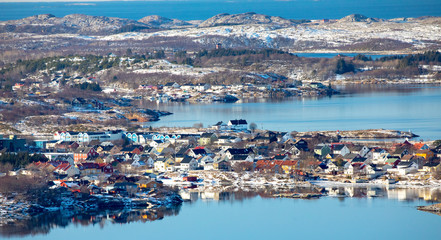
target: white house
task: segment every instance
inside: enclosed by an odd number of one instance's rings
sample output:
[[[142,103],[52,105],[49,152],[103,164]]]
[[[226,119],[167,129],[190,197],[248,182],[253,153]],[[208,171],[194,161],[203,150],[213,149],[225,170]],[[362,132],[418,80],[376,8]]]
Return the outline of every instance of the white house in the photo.
[[[349,148],[345,145],[341,144],[338,144],[333,146],[333,153],[334,155],[338,155],[345,156],[345,155],[350,153],[350,152]]]
[[[198,165],[198,163],[196,159],[187,155],[186,155],[180,163],[179,169],[186,171],[193,170],[197,169]]]
[[[228,122],[228,126],[231,130],[235,130],[242,131],[247,130],[248,126],[248,125],[247,121],[243,119],[238,119],[240,120],[231,120]]]

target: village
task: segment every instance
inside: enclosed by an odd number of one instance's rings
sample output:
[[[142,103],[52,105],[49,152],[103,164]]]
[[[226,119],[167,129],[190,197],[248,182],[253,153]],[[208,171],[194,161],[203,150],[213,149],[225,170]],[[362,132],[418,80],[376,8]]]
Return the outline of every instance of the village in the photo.
[[[40,156],[40,160],[18,168],[4,167],[3,176],[48,174],[53,189],[63,187],[75,192],[121,196],[131,196],[165,186],[178,186],[182,188],[195,188],[205,186],[242,186],[253,185],[276,186],[293,186],[316,180],[355,184],[360,183],[391,184],[415,186],[428,185],[440,185],[441,167],[440,163],[441,149],[439,142],[423,142],[400,139],[396,141],[363,141],[363,139],[348,141],[341,137],[349,134],[344,132],[317,132],[313,133],[277,132],[257,129],[256,123],[249,123],[242,118],[226,122],[219,122],[208,128],[194,128],[152,129],[148,132],[130,132],[119,130],[100,132],[79,132],[59,131],[54,133],[52,139],[36,140],[32,142],[13,136],[4,136],[0,141],[3,157],[25,151]],[[365,130],[375,135],[384,137],[386,130]],[[389,131],[396,134],[402,134],[401,132]]]

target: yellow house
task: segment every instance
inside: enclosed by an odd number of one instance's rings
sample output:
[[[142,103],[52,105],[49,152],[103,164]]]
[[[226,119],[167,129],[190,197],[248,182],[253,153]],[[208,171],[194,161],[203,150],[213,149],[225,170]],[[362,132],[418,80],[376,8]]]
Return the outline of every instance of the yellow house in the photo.
[[[211,144],[218,139],[216,134],[212,133],[203,133],[200,138],[198,142],[199,142],[200,145],[207,145]]]
[[[433,153],[430,149],[426,149],[424,150],[418,150],[415,155],[418,156],[422,157],[426,160],[428,160],[434,157],[434,151]]]
[[[155,161],[154,166],[155,171],[158,172],[174,171],[174,167],[175,163],[173,159],[171,158],[160,158]]]
[[[284,173],[288,174],[296,169],[296,168],[298,161],[292,160],[277,160],[276,159],[275,164],[279,165],[282,169]]]

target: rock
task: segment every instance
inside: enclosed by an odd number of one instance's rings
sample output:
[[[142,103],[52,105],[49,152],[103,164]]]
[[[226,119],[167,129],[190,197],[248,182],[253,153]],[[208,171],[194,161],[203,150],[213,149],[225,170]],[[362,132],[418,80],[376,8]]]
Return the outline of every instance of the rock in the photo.
[[[267,24],[283,26],[291,26],[300,21],[291,20],[280,17],[274,16],[270,16],[261,14],[257,14],[253,12],[247,12],[249,13],[235,14],[230,15],[226,13],[219,14],[208,19],[198,25],[200,27],[207,27],[235,25],[254,24]]]
[[[193,25],[189,23],[188,22],[176,19],[171,19],[156,15],[150,15],[152,16],[147,16],[139,20],[138,21],[138,22],[143,23],[153,28],[175,28],[183,26],[189,26]]]
[[[351,14],[339,20],[339,22],[366,22],[368,23],[373,22],[377,22],[381,20],[377,18],[372,18],[364,16],[365,15],[357,14]]]

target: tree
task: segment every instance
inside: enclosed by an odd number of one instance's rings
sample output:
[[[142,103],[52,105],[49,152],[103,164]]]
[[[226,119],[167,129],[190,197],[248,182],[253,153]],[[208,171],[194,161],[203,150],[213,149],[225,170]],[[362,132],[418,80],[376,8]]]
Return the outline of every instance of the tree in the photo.
[[[354,65],[351,63],[346,63],[344,59],[343,58],[339,58],[336,64],[335,73],[338,74],[343,74],[349,72],[353,72],[354,70]]]
[[[250,123],[249,126],[249,128],[253,134],[257,128],[257,124],[253,122],[254,123]]]
[[[435,140],[433,143],[433,145],[435,148],[441,145],[441,139],[439,140]]]

